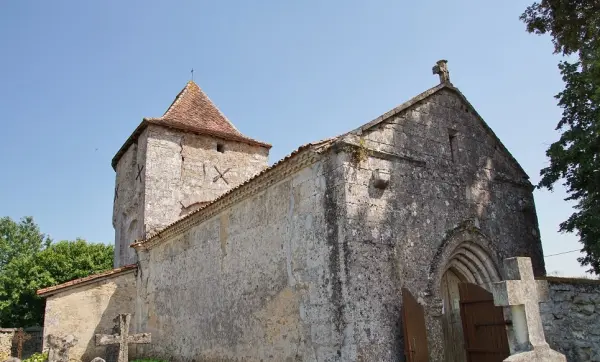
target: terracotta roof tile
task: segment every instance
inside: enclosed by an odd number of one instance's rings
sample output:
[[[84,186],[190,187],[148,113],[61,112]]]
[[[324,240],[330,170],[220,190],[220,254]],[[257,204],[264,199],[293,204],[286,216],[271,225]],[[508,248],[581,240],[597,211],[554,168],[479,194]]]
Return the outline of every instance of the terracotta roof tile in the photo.
[[[271,145],[248,137],[242,134],[224,115],[201,89],[196,83],[190,80],[178,95],[162,117],[154,118],[145,118],[113,158],[112,163],[113,169],[122,155],[127,149],[137,138],[148,124],[154,124],[196,133],[210,135],[225,139],[264,147],[271,148]]]
[[[121,274],[127,271],[133,270],[137,268],[137,264],[131,264],[103,272],[95,274],[85,277],[73,280],[57,285],[37,290],[36,294],[40,296],[46,296],[51,293],[59,291],[69,287],[76,286],[88,282],[97,281],[109,277],[113,277]]]

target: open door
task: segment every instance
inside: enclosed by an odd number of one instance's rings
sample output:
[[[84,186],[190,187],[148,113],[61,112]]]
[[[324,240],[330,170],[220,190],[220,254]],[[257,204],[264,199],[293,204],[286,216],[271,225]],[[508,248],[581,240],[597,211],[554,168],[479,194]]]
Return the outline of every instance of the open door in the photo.
[[[429,359],[428,355],[427,338],[425,323],[424,309],[413,296],[408,289],[402,287],[403,309],[403,317],[404,339],[405,344],[404,349],[407,362],[427,362]]]
[[[493,295],[483,288],[471,283],[459,283],[461,315],[465,340],[465,346],[468,362],[501,362],[510,355],[505,322],[502,307],[495,307],[493,300]]]

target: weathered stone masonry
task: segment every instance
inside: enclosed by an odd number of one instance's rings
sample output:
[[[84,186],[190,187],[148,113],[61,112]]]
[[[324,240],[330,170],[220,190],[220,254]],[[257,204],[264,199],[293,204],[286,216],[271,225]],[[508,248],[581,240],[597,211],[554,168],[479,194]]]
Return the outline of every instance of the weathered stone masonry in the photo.
[[[209,360],[213,358],[258,360],[257,356],[273,360],[299,359],[304,360],[325,360],[340,354],[339,309],[341,303],[330,303],[336,281],[329,278],[332,261],[328,239],[336,232],[328,227],[323,205],[335,200],[325,201],[325,190],[336,186],[326,179],[335,171],[335,159],[331,168],[316,160],[282,179],[213,215],[179,235],[168,237],[148,250],[139,250],[141,272],[138,277],[138,327],[153,334],[153,344],[144,348],[145,354],[168,358],[173,361]],[[196,333],[190,337],[189,330]]]
[[[186,220],[167,230],[166,236],[149,240],[148,251],[140,244],[140,273],[138,281],[138,328],[152,333],[156,338],[146,354],[180,356],[181,361],[215,358],[299,358],[303,360],[396,360],[403,355],[400,288],[405,285],[426,305],[432,360],[443,361],[442,331],[438,319],[441,312],[439,285],[447,254],[444,248],[454,246],[456,235],[488,248],[495,265],[505,257],[519,255],[532,257],[536,275],[544,275],[544,268],[531,187],[525,174],[456,90],[436,88],[434,93],[386,118],[376,125],[341,137],[313,164],[269,185],[255,179],[250,184],[266,186],[214,214],[207,208],[189,217],[205,221],[184,227]],[[374,187],[373,179],[375,170],[390,174],[389,187],[382,189]],[[198,325],[205,326],[192,338],[183,332]]]
[[[206,136],[193,134],[150,124],[139,138],[137,144],[132,144],[117,164],[117,179],[116,183],[119,197],[116,199],[113,218],[116,232],[117,248],[122,258],[115,266],[123,265],[135,262],[135,252],[128,246],[143,236],[157,231],[190,212],[215,199],[226,191],[255,175],[266,167],[268,152],[267,148]]]
[[[425,100],[381,121],[376,127],[346,136],[346,141],[371,157],[361,163],[344,163],[344,194],[347,213],[339,218],[345,232],[343,245],[349,245],[346,260],[348,270],[346,316],[352,316],[351,330],[345,332],[345,343],[354,345],[347,359],[395,360],[403,355],[400,288],[405,286],[426,305],[428,312],[428,330],[432,360],[443,360],[441,328],[438,320],[441,310],[438,276],[431,274],[435,268],[444,268],[447,261],[436,258],[448,237],[466,228],[472,228],[473,238],[484,240],[496,264],[506,257],[517,255],[532,257],[536,275],[541,276],[545,273],[531,186],[526,175],[459,94],[451,89],[442,89]],[[373,187],[374,170],[382,170],[390,173],[389,185],[384,191]]]
[[[402,288],[407,288],[424,308],[431,361],[445,361],[443,329],[451,308],[441,291],[445,273],[451,267],[461,271],[454,277],[484,286],[502,279],[501,261],[507,257],[530,256],[536,277],[546,274],[531,187],[525,173],[458,90],[451,85],[446,71],[443,82],[360,128],[335,138],[303,146],[271,167],[265,168],[269,145],[245,137],[235,129],[192,81],[187,85],[161,119],[144,119],[112,161],[117,173],[114,216],[117,249],[115,265],[138,259],[132,329],[152,333],[152,344],[138,347],[139,357],[162,358],[173,362],[226,361],[395,361],[403,359]],[[124,247],[137,239],[132,252]]]
[[[549,345],[554,349],[564,354],[569,362],[600,361],[600,281],[594,280],[547,277],[549,285],[549,301],[540,304],[540,311],[542,315],[545,335]]]
[[[120,269],[99,274],[66,283],[61,285],[40,290],[37,294],[46,298],[45,320],[43,333],[44,337],[44,349],[47,350],[50,336],[61,338],[71,335],[76,337],[77,342],[69,352],[69,356],[74,360],[89,361],[96,357],[106,358],[112,347],[96,346],[94,335],[111,333],[115,324],[114,319],[121,313],[135,313],[136,271],[135,266],[127,266]],[[134,358],[137,354],[135,346],[130,351],[130,356]]]

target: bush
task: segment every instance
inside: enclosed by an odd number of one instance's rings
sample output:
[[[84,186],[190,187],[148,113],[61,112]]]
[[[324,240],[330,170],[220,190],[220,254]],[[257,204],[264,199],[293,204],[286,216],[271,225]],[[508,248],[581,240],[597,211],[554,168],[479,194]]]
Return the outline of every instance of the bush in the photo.
[[[28,358],[23,360],[22,362],[46,362],[48,358],[48,354],[46,353],[35,353]]]

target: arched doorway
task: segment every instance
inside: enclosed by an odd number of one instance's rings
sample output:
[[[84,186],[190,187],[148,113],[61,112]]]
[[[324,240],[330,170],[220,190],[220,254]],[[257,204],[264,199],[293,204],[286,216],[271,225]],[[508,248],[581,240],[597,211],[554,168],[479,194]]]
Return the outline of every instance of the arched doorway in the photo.
[[[480,361],[479,357],[494,358],[504,346],[503,342],[506,338],[503,322],[502,309],[494,306],[490,290],[492,283],[500,281],[501,277],[489,252],[489,248],[479,240],[464,239],[452,246],[451,252],[447,254],[446,265],[440,281],[439,289],[442,300],[442,330],[444,338],[444,345],[445,361],[455,362],[466,361]],[[480,332],[494,339],[491,343],[486,339],[479,339]]]
[[[497,252],[497,246],[491,243],[489,238],[480,230],[476,219],[468,219],[461,223],[457,227],[446,232],[446,236],[437,249],[431,261],[427,277],[426,289],[423,293],[426,307],[426,319],[428,327],[429,353],[435,360],[454,361],[477,361],[482,359],[473,359],[465,349],[465,343],[464,332],[471,332],[474,325],[478,332],[481,326],[477,326],[472,323],[481,323],[472,319],[467,321],[467,329],[463,323],[462,312],[457,312],[457,301],[460,309],[465,305],[461,299],[461,286],[474,286],[467,291],[478,288],[490,296],[491,284],[502,280],[498,267],[500,258]],[[487,307],[494,308],[493,301],[488,298]],[[456,346],[460,346],[461,350],[452,357],[452,351],[456,350]],[[469,299],[472,293],[465,293]],[[505,339],[507,333],[503,333]]]
[[[484,245],[473,240],[463,240],[452,247],[452,252],[448,254],[445,269],[440,281],[439,289],[442,300],[442,329],[444,340],[445,361],[456,362],[472,360],[472,356],[469,352],[471,341],[465,339],[465,335],[471,333],[473,320],[469,317],[465,322],[465,313],[474,313],[471,304],[473,300],[468,300],[470,294],[465,291],[481,290],[480,295],[489,294],[491,283],[500,281],[500,276],[491,257],[487,251]],[[502,310],[495,310],[490,295],[486,301],[476,300],[478,313],[483,309],[484,313],[488,311],[495,316]]]

